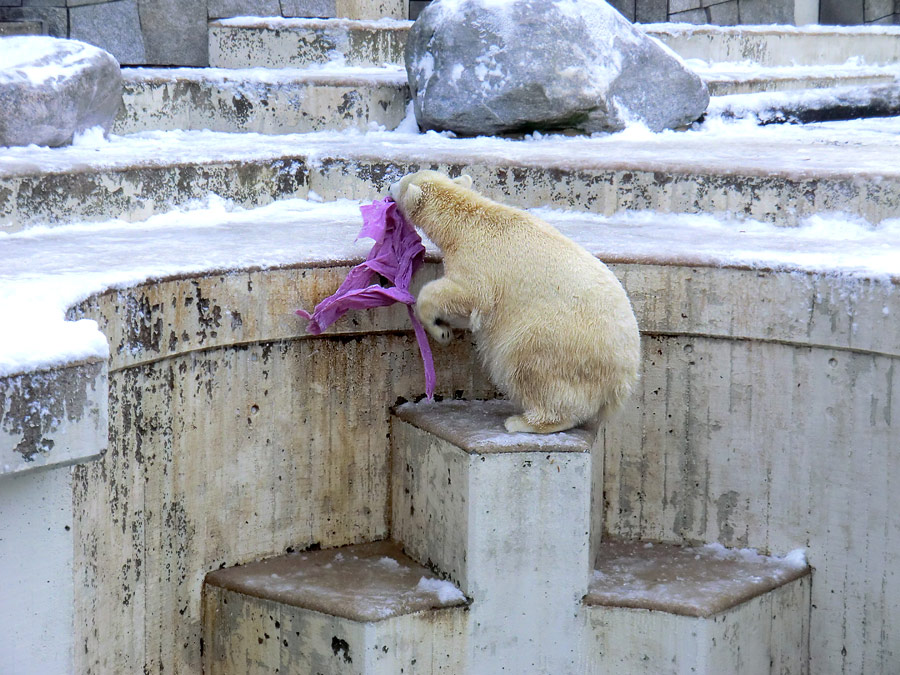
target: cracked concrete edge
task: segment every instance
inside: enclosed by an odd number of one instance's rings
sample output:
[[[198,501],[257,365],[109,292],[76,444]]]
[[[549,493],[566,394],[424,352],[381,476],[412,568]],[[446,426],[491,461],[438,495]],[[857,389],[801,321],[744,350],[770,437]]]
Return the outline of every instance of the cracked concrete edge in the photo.
[[[104,360],[90,360],[51,369],[0,377],[0,479],[7,475],[18,474],[49,467],[83,463],[100,457],[106,451],[108,439],[108,363]]]

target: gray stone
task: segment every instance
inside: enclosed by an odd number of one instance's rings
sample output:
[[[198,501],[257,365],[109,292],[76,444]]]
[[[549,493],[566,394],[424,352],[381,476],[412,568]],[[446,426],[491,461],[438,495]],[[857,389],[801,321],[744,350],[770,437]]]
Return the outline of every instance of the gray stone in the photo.
[[[199,66],[208,66],[208,37],[206,0],[138,0],[140,27],[143,35],[145,54],[144,63],[160,65]]]
[[[676,56],[630,24],[617,10],[603,2],[582,3],[566,2],[548,4],[539,0],[517,0],[506,3],[488,3],[483,0],[438,1],[425,8],[411,29],[406,51],[406,67],[418,122],[425,129],[449,130],[466,135],[543,130],[574,129],[586,132],[621,130],[630,121],[641,122],[654,131],[687,125],[703,114],[710,99],[705,84]]]
[[[794,2],[773,2],[769,0],[740,0],[739,4],[740,16],[740,23],[745,24],[792,24],[794,20],[793,12],[794,8]]]
[[[737,0],[729,1],[709,6],[707,9],[709,16],[709,23],[716,25],[735,25],[739,23],[739,4]]]
[[[54,146],[68,144],[77,132],[99,125],[109,131],[121,104],[123,81],[118,63],[109,53],[80,42],[40,36],[0,38],[0,51],[20,55],[18,59],[6,59],[0,73],[0,108],[4,113],[0,118],[0,146],[36,144]]]
[[[708,23],[708,16],[705,9],[693,9],[670,15],[670,21],[678,23],[704,24]]]
[[[67,10],[63,8],[45,7],[0,7],[0,22],[18,21],[39,22],[41,26],[40,33],[64,38],[68,36],[68,17]]]
[[[279,0],[209,0],[208,9],[208,15],[210,19],[235,17],[240,16],[258,16],[271,17],[280,15],[280,5]]]
[[[863,0],[820,0],[820,22],[823,24],[846,25],[857,25],[864,23],[864,4]]]
[[[116,2],[70,8],[70,29],[69,36],[73,39],[81,40],[97,46],[109,52],[122,64],[146,64],[146,54],[136,0],[124,0]]]
[[[643,23],[662,22],[668,21],[668,9],[667,0],[637,0],[634,21]]]
[[[336,0],[281,0],[281,12],[284,17],[332,18],[337,16]]]
[[[32,21],[14,21],[10,22],[0,22],[0,37],[4,36],[21,35],[38,35],[42,34],[42,28],[40,22]]]
[[[868,24],[891,16],[894,11],[894,4],[893,0],[865,0],[864,10],[865,20]]]

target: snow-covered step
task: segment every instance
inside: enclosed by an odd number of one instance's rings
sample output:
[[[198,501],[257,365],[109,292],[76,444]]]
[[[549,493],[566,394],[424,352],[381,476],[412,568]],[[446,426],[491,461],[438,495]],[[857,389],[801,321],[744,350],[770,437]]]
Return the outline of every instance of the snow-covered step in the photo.
[[[764,94],[738,94],[714,97],[711,101],[706,115],[727,119],[751,118],[762,124],[785,123],[806,123],[824,120],[852,120],[861,118],[892,117],[900,116],[900,81],[893,81],[888,84],[857,86],[830,87],[818,89],[810,89],[799,93],[794,91],[775,91]]]
[[[295,19],[240,17],[209,22],[209,60],[212,67],[235,68],[261,67],[274,68],[293,68],[326,63],[338,57],[348,65],[369,65],[402,64],[408,30],[411,22],[392,19],[383,19],[376,21],[354,21],[346,19]]]
[[[786,66],[764,67],[746,63],[708,63],[694,60],[687,63],[706,83],[713,97],[727,95],[840,87],[860,87],[895,83],[900,75],[900,66]]]
[[[900,206],[900,173],[896,161],[900,120],[895,118],[798,127],[719,125],[683,133],[650,134],[635,130],[596,138],[551,136],[521,139],[452,138],[445,135],[389,132],[325,132],[274,136],[193,131],[155,132],[103,139],[88,139],[70,148],[8,148],[0,156],[0,225],[6,232],[41,222],[143,218],[212,192],[245,206],[260,206],[280,197],[305,196],[310,189],[326,199],[368,199],[384,194],[392,181],[423,166],[472,174],[479,191],[510,204],[525,207],[548,205],[609,215],[624,210],[694,213],[724,213],[791,226],[815,212],[842,212],[859,215],[873,224],[896,215]]]
[[[632,675],[722,675],[802,674],[808,672],[811,574],[801,550],[781,558],[767,557],[748,550],[728,550],[718,544],[694,548],[671,545],[628,542],[607,542],[602,545],[585,603],[592,647],[591,673],[628,673]]]
[[[457,587],[405,556],[394,542],[377,542],[334,549],[294,553],[207,574],[203,594],[203,665],[206,675],[270,675],[276,673],[317,673],[323,675],[394,675],[405,672],[458,674],[465,647],[467,600]]]
[[[124,105],[113,128],[117,134],[150,130],[206,129],[225,132],[254,132],[270,134],[299,133],[329,129],[366,128],[372,124],[394,128],[404,119],[408,98],[408,89],[405,71],[397,66],[383,68],[339,67],[273,70],[262,68],[237,70],[208,68],[149,69],[143,68],[125,69]]]
[[[900,27],[888,26],[805,26],[801,27],[769,25],[759,26],[697,26],[683,23],[645,24],[642,28],[650,35],[660,40],[685,59],[699,59],[709,62],[751,62],[765,66],[819,65],[841,65],[849,62],[861,65],[890,64],[900,62]]]
[[[592,432],[577,430],[544,436],[506,433],[502,421],[517,411],[506,401],[449,401],[401,405],[392,420],[393,486],[393,537],[403,543],[405,552],[448,575],[473,602],[469,612],[466,668],[459,673],[507,672],[512,673],[575,673],[581,658],[580,602],[586,593],[589,570],[589,524]]]

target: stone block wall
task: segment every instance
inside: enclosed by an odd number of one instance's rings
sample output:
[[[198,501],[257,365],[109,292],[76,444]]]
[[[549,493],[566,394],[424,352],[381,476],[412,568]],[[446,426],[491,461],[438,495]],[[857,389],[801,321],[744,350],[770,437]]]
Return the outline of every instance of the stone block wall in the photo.
[[[900,0],[820,0],[820,23],[827,24],[847,25],[858,24],[900,24]]]

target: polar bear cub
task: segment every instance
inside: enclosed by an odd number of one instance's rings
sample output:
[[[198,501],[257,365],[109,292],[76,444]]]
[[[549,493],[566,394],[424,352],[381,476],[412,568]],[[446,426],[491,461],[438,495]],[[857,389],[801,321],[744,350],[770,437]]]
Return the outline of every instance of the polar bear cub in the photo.
[[[525,411],[504,421],[508,432],[554,433],[589,422],[601,422],[627,399],[638,378],[640,346],[638,326],[628,297],[618,280],[605,265],[546,222],[524,211],[497,203],[471,190],[472,179],[465,175],[453,180],[432,170],[407,175],[390,187],[390,194],[405,217],[421,229],[441,250],[444,257],[444,276],[425,285],[417,297],[416,313],[430,335],[442,345],[450,342],[453,327],[468,327],[474,334],[478,351],[493,384]]]

